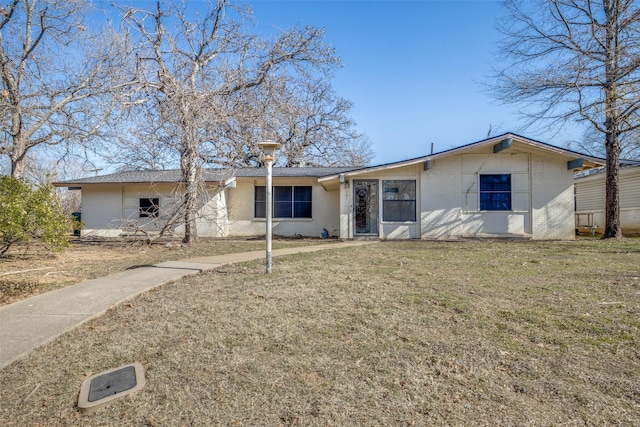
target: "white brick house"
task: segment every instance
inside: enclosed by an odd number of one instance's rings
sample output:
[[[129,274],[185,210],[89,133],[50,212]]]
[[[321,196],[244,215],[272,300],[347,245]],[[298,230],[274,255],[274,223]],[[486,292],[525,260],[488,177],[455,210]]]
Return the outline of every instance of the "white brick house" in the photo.
[[[340,185],[341,215],[340,238],[367,236],[389,239],[404,238],[443,239],[466,237],[513,237],[539,239],[571,239],[575,236],[573,178],[576,171],[603,165],[603,160],[556,147],[509,133],[435,154],[405,161],[362,169],[320,178],[319,182],[326,186]],[[415,202],[394,199],[414,197]],[[368,200],[365,195],[367,191],[372,193]]]
[[[602,160],[509,133],[442,152],[404,161],[363,168],[274,168],[274,235],[320,236],[324,230],[343,239],[366,238],[395,239],[446,239],[468,237],[511,237],[541,239],[572,239],[575,234],[573,176],[576,171],[602,166]],[[82,235],[118,236],[130,229],[131,223],[150,231],[157,230],[180,198],[179,171],[147,171],[123,173],[57,183],[55,185],[82,189],[82,219],[86,225]],[[264,234],[264,169],[241,169],[232,174],[221,171],[207,171],[206,198],[202,201],[198,217],[198,231],[200,236],[248,236]]]

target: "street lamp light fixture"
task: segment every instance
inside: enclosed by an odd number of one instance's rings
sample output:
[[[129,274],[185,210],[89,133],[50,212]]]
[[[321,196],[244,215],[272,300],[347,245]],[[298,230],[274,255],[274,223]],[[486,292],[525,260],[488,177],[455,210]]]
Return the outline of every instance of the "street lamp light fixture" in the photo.
[[[263,158],[265,162],[272,162],[274,159],[275,151],[280,148],[280,144],[276,142],[269,140],[265,140],[258,144],[259,148],[263,151]]]
[[[280,148],[280,144],[273,141],[267,140],[259,143],[258,145],[263,153],[263,159],[267,168],[266,183],[266,273],[270,275],[272,268],[272,258],[271,254],[272,242],[272,164],[275,155],[275,151]]]

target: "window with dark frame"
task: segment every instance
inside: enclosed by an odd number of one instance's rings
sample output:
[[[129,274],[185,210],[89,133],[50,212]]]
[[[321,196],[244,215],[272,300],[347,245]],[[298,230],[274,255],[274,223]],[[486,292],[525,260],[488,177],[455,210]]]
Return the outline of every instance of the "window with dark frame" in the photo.
[[[139,218],[157,218],[159,214],[159,198],[139,198]]]
[[[383,180],[383,221],[394,222],[416,221],[416,180]]]
[[[480,175],[480,210],[487,211],[508,211],[512,210],[511,174],[488,174],[486,175]]]
[[[254,218],[266,218],[266,186],[256,186],[254,190]]]
[[[273,218],[312,218],[312,186],[274,186],[272,194],[273,202]],[[266,186],[255,186],[255,195],[254,214],[255,218],[266,218]]]

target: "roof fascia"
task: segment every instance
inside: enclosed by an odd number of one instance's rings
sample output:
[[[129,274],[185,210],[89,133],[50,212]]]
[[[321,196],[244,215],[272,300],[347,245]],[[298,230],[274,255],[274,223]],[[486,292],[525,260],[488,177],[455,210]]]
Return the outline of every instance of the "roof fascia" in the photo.
[[[427,157],[432,157],[427,155],[426,157],[422,157],[403,161],[358,169],[347,171],[337,174],[330,175],[321,177],[318,177],[318,181],[321,182],[333,180],[338,179],[341,175],[348,176],[353,176],[395,168],[409,166],[421,163],[426,161]]]
[[[592,163],[596,165],[604,165],[606,162],[606,160],[602,158],[586,155],[586,154],[555,146],[528,138],[513,134],[511,135],[519,142],[523,144],[532,146],[541,149],[565,156],[571,158],[577,159],[582,158],[587,162]]]

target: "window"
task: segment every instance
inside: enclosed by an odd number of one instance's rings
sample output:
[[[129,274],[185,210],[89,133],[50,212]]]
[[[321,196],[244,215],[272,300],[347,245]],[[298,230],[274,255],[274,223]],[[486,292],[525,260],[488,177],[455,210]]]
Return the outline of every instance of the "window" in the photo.
[[[254,209],[254,217],[259,218],[266,218],[266,187],[262,186],[255,186]]]
[[[289,218],[293,217],[292,210],[293,212],[293,206],[292,187],[276,186],[278,187],[273,187],[273,216],[277,218]]]
[[[139,198],[139,218],[157,218],[159,213],[159,198]]]
[[[312,218],[312,186],[303,186],[301,187],[294,187],[294,193],[293,218]]]
[[[395,222],[412,221],[416,221],[416,180],[388,180],[383,182],[383,220]]]
[[[494,175],[480,175],[480,210],[495,211],[507,211],[511,210],[511,174],[496,174]]]
[[[273,201],[273,217],[278,218],[312,218],[312,186],[274,186],[272,195]],[[262,186],[255,186],[255,200],[254,213],[256,218],[262,218],[266,217],[266,187]]]

